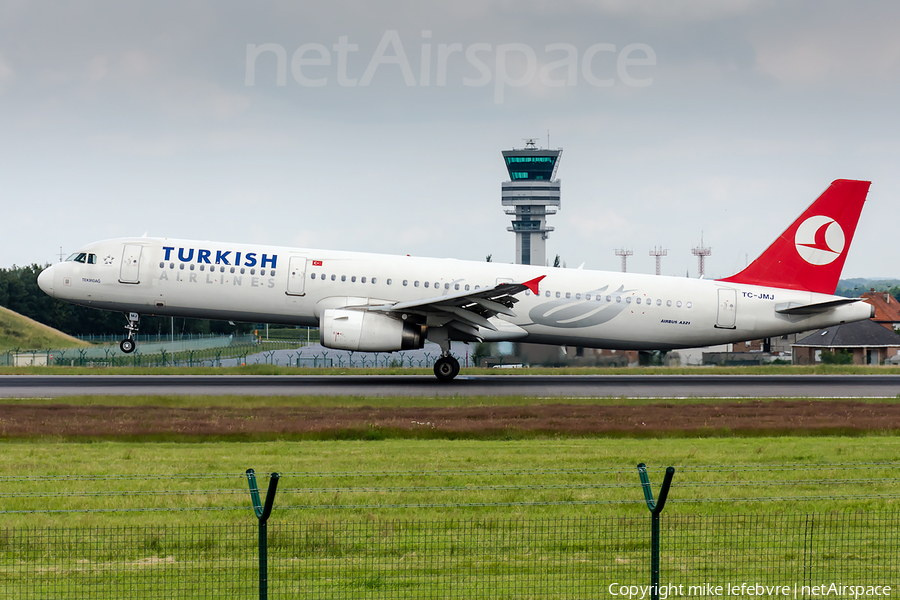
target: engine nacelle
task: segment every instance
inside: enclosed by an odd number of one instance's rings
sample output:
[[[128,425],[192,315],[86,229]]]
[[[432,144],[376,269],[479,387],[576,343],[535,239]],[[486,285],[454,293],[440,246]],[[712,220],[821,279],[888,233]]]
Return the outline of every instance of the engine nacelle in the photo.
[[[328,309],[323,311],[320,320],[320,338],[322,345],[329,348],[355,351],[388,352],[423,348],[425,340],[424,327],[406,322],[384,314],[345,309]]]

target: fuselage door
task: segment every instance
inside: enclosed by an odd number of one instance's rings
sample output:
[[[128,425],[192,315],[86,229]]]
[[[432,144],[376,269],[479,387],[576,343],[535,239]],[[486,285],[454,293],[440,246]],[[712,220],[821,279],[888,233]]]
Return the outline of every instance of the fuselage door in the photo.
[[[301,296],[305,295],[305,277],[307,261],[307,257],[295,256],[290,257],[288,280],[286,294],[291,295]]]
[[[718,289],[718,307],[716,328],[736,329],[736,290],[730,289]]]
[[[142,245],[136,244],[125,244],[124,247],[120,272],[119,282],[123,283],[136,284],[140,282],[139,277],[139,271],[142,249]]]

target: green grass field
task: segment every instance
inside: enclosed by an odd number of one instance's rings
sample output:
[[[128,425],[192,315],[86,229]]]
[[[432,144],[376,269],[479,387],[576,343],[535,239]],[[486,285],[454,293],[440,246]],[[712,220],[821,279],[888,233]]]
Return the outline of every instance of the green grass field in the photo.
[[[548,435],[534,439],[487,440],[409,439],[237,442],[5,440],[0,473],[0,596],[14,598],[255,597],[256,525],[244,470],[254,468],[264,496],[270,472],[282,474],[270,527],[270,598],[413,598],[417,597],[504,598],[608,598],[609,583],[646,584],[649,516],[635,465],[646,462],[655,494],[669,465],[677,468],[664,518],[663,577],[674,583],[762,581],[781,584],[794,575],[857,582],[897,583],[896,520],[881,520],[895,511],[900,479],[900,437],[875,433],[856,437],[808,436],[615,439]],[[444,398],[272,397],[97,396],[3,402],[108,406],[175,406],[202,412],[204,407],[318,406],[350,407],[389,402],[394,406],[526,405],[554,401],[530,398]],[[646,406],[644,399],[604,399],[591,401]]]
[[[254,468],[264,488],[268,472],[282,473],[276,504],[277,519],[394,518],[422,519],[523,515],[557,517],[644,514],[636,464],[647,463],[655,488],[661,483],[665,466],[677,466],[669,511],[682,514],[763,513],[774,511],[803,511],[822,506],[841,511],[886,510],[895,506],[900,465],[900,439],[890,436],[852,438],[808,437],[634,440],[622,439],[557,439],[501,441],[403,440],[189,444],[114,442],[92,443],[6,442],[0,472],[2,507],[0,526],[116,525],[120,524],[153,525],[253,522],[244,470]]]

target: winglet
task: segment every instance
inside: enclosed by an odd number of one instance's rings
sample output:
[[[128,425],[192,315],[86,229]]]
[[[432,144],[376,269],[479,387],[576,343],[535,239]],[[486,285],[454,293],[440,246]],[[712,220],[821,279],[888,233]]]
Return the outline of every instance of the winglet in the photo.
[[[521,284],[525,286],[535,295],[539,295],[539,282],[547,276],[543,275],[523,283]]]

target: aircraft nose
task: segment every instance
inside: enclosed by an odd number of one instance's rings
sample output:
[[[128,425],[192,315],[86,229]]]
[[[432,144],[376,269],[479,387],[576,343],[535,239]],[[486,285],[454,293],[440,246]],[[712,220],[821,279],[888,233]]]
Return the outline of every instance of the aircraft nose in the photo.
[[[53,296],[53,287],[54,279],[52,271],[53,271],[53,267],[48,267],[39,274],[37,280],[38,285],[47,295]]]

